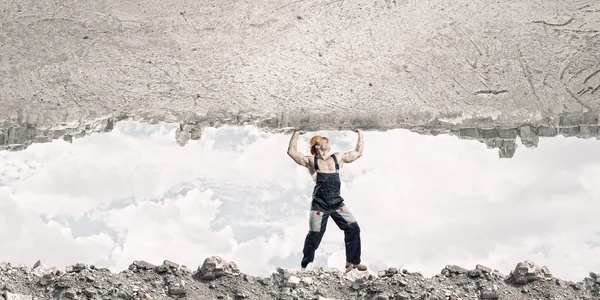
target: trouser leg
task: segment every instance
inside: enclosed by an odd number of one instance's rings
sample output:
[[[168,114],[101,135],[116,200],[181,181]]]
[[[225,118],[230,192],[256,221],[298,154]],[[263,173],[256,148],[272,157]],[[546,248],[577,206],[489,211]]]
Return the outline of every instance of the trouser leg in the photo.
[[[304,268],[310,263],[314,261],[314,256],[317,249],[322,239],[324,233],[326,229],[327,221],[329,215],[322,211],[315,211],[311,210],[310,214],[309,223],[309,232],[305,239],[303,250],[303,254],[304,256],[301,262],[301,267]]]
[[[347,262],[355,264],[359,264],[361,261],[361,251],[360,228],[353,215],[345,205],[334,212],[330,215],[340,229],[344,231],[345,238],[344,239],[345,243],[346,257]]]

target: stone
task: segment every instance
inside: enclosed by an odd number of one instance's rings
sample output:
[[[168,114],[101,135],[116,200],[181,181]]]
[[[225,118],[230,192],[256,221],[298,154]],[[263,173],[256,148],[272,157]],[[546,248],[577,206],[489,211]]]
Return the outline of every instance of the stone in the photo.
[[[169,295],[184,295],[187,293],[184,287],[178,286],[169,286]]]
[[[547,267],[541,267],[534,263],[530,261],[526,261],[522,262],[519,262],[513,271],[509,275],[508,281],[518,284],[525,284],[530,282],[552,278],[551,274]]]
[[[288,287],[296,288],[300,282],[300,278],[299,278],[295,276],[290,276],[287,281],[286,284],[287,288]]]
[[[54,283],[54,277],[50,274],[45,274],[39,279],[39,283],[43,286],[45,286]]]
[[[140,270],[151,270],[155,268],[156,267],[155,265],[142,260],[137,260],[132,263],[133,266],[135,266],[135,269]],[[131,268],[131,265],[130,266]]]
[[[6,292],[5,298],[7,299],[5,300],[33,300],[33,297],[29,295],[25,295],[17,294],[9,292]]]
[[[488,274],[492,272],[492,269],[488,267],[478,264],[477,264],[475,269],[481,271],[483,273],[488,273]]]
[[[76,299],[78,298],[76,292],[72,290],[68,290],[66,291],[65,291],[63,295],[67,298],[70,299]]]
[[[469,271],[467,269],[454,265],[448,265],[444,268],[449,271],[450,274],[465,274]]]
[[[91,288],[85,288],[83,291],[83,293],[86,297],[93,298],[97,293],[95,289]]]
[[[497,292],[493,291],[482,291],[481,295],[481,299],[499,299],[499,294]]]
[[[163,265],[168,267],[172,269],[179,269],[180,265],[176,263],[168,260],[164,260]]]
[[[385,289],[385,285],[383,282],[379,281],[374,281],[369,284],[367,289],[368,293],[380,293],[384,291]]]
[[[408,294],[404,292],[397,294],[396,297],[397,299],[402,300],[407,300],[411,299],[409,294]]]
[[[467,274],[470,277],[474,278],[481,277],[483,274],[483,272],[477,269],[473,269],[475,270],[469,270]]]
[[[201,279],[207,280],[211,280],[225,276],[230,276],[234,274],[239,273],[239,270],[234,262],[227,262],[221,258],[217,256],[211,256],[213,257],[206,258],[202,265],[198,269],[198,274]]]
[[[384,269],[379,271],[378,274],[379,277],[390,277],[394,275],[399,273],[399,271],[397,268],[389,267],[391,268]]]
[[[169,266],[163,264],[163,265],[156,266],[155,270],[156,272],[161,274],[170,271],[170,270]]]

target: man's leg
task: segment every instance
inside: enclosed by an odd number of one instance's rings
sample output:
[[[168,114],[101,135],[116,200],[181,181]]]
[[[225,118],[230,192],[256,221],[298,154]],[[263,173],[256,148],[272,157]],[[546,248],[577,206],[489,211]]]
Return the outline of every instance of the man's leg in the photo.
[[[329,215],[323,211],[310,210],[309,227],[309,232],[305,239],[303,251],[304,256],[301,263],[301,267],[304,268],[310,263],[314,261],[314,255],[322,239],[324,233],[326,229],[327,221]]]
[[[331,216],[339,228],[344,231],[345,236],[345,240],[346,258],[347,262],[355,265],[359,265],[361,261],[361,251],[360,228],[353,215],[347,207],[348,206],[344,205],[331,214]],[[367,266],[360,265],[359,269],[363,270]]]

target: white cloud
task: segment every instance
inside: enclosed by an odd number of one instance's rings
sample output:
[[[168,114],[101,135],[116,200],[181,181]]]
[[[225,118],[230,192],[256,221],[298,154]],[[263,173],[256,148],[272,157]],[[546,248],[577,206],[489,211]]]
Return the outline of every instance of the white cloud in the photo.
[[[236,262],[243,272],[263,276],[275,271],[274,262],[289,268],[299,268],[303,241],[308,229],[307,213],[313,184],[306,169],[296,165],[286,154],[289,136],[263,133],[254,127],[205,129],[202,140],[180,147],[174,142],[174,125],[145,125],[123,122],[112,132],[74,140],[73,145],[59,140],[46,144],[36,144],[21,152],[0,152],[0,239],[11,247],[0,247],[0,258],[31,264],[38,259],[59,266],[82,261],[121,270],[139,258],[156,264],[168,259],[196,268],[207,256],[218,255]],[[374,269],[390,266],[404,267],[431,276],[449,263],[471,268],[480,263],[498,269],[506,274],[520,261],[528,259],[547,265],[556,276],[579,281],[588,271],[600,269],[600,233],[597,228],[600,164],[598,141],[559,137],[541,140],[537,149],[519,148],[513,159],[499,159],[497,151],[475,141],[460,140],[451,136],[423,136],[403,130],[366,132],[364,156],[343,169],[342,194],[361,226],[363,261]],[[343,233],[331,219],[315,262],[341,268],[344,264]],[[351,132],[323,132],[330,137],[334,151],[352,150],[357,135]],[[299,150],[305,153],[312,132],[299,138]]]

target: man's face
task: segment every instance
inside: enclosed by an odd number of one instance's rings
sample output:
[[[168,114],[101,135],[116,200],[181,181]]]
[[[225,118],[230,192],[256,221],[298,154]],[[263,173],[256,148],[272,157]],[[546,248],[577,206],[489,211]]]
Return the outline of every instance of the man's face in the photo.
[[[315,148],[325,151],[329,150],[329,144],[327,139],[323,138],[317,140]]]

